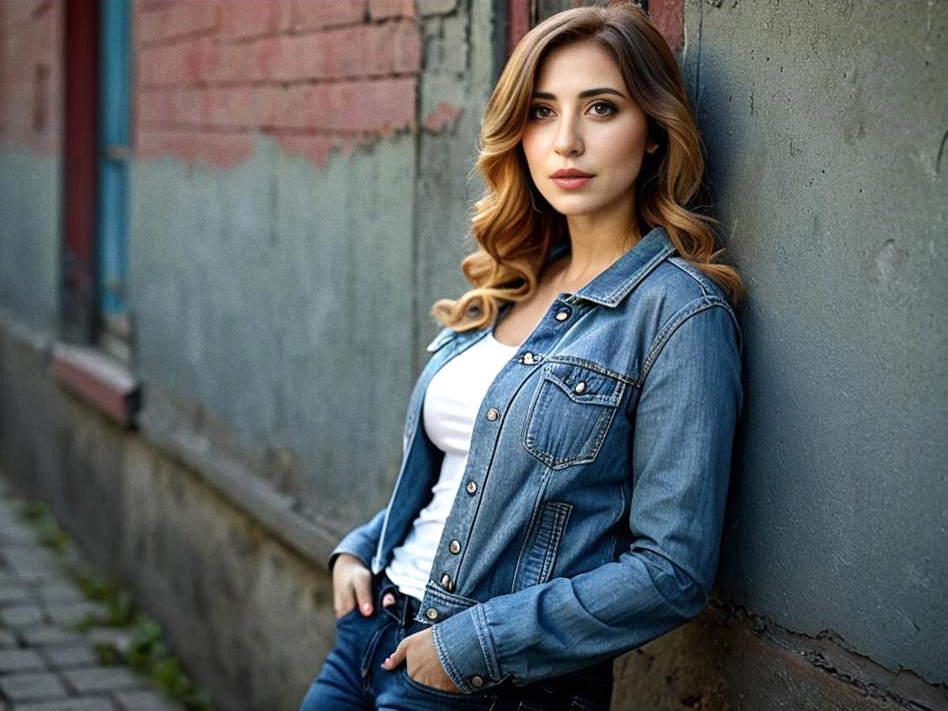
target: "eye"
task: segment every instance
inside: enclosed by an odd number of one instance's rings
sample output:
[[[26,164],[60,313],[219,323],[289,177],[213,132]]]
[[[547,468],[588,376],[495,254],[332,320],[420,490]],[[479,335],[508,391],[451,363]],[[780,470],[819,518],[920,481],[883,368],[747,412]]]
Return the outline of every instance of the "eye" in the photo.
[[[547,118],[552,114],[552,110],[547,106],[538,104],[531,107],[528,113],[528,117],[531,119],[538,119]]]
[[[607,116],[615,113],[616,109],[614,105],[607,101],[601,100],[593,103],[590,107],[590,111],[596,116]]]

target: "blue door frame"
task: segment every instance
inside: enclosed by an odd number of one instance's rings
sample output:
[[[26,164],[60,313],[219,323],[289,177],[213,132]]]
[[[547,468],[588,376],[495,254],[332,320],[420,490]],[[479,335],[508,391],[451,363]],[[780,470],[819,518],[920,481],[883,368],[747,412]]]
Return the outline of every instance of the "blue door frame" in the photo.
[[[98,312],[107,329],[128,339],[126,291],[127,263],[129,137],[131,57],[130,44],[130,9],[128,0],[100,0],[100,42],[99,151],[97,240]]]

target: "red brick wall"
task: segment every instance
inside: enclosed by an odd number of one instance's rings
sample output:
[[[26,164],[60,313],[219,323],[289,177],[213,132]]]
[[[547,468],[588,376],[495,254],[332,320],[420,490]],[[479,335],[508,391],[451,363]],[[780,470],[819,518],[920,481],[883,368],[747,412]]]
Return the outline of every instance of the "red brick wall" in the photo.
[[[661,31],[673,52],[679,56],[684,46],[684,15],[683,0],[649,0],[649,13],[655,26]]]
[[[416,88],[422,60],[422,43],[413,0],[176,0],[135,0],[134,11],[136,75],[134,132],[136,154],[144,158],[169,154],[223,168],[249,158],[257,134],[273,135],[287,152],[308,157],[321,167],[335,148],[349,153],[362,142],[416,127]]]
[[[0,0],[0,146],[24,146],[40,152],[54,152],[59,150],[62,124],[62,41],[63,5],[53,0]]]

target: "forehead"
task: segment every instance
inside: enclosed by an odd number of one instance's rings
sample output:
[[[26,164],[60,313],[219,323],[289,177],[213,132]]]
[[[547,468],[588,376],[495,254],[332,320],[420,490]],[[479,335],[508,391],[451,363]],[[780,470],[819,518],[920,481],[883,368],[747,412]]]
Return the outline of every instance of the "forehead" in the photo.
[[[538,69],[534,89],[538,91],[569,95],[593,87],[610,87],[619,90],[626,89],[620,70],[611,54],[597,42],[590,40],[584,40],[565,45],[552,50],[541,63]]]

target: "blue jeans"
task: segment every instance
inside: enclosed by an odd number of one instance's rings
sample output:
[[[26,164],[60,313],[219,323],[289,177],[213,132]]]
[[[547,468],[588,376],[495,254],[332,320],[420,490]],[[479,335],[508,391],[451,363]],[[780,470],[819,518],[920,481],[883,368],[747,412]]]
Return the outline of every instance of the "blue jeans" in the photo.
[[[336,644],[305,696],[299,711],[438,711],[442,710],[501,711],[608,711],[612,689],[612,662],[602,663],[574,673],[521,686],[502,684],[475,694],[451,693],[424,685],[408,676],[405,661],[395,670],[382,669],[381,663],[398,645],[403,638],[422,630],[427,625],[413,620],[420,601],[401,593],[383,571],[373,577],[373,613],[366,617],[355,607],[336,622]],[[394,605],[383,609],[381,600],[388,591],[397,599]]]

